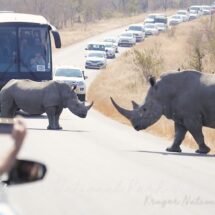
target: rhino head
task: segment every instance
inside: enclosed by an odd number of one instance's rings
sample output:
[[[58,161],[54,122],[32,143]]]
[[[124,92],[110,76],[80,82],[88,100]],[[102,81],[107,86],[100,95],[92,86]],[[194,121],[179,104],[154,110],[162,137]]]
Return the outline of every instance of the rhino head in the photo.
[[[122,107],[120,107],[111,97],[111,101],[114,106],[120,114],[121,114],[129,120],[134,128],[139,131],[140,130],[145,129],[159,120],[163,113],[161,104],[156,100],[156,90],[154,87],[156,83],[155,79],[151,80],[150,81],[151,87],[149,90],[144,103],[143,105],[138,105],[136,102],[132,101],[133,110],[128,110]]]
[[[93,105],[93,101],[90,105],[86,106],[84,102],[82,102],[79,100],[75,91],[75,87],[70,88],[67,84],[61,83],[60,86],[61,84],[60,88],[63,101],[63,104],[64,108],[68,108],[72,113],[82,118],[84,118],[86,117],[88,112],[91,108]]]

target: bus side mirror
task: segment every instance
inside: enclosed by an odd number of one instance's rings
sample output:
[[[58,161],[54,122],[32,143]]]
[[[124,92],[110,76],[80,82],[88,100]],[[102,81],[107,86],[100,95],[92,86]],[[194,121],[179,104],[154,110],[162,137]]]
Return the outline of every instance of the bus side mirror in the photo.
[[[57,48],[61,48],[61,40],[59,32],[57,31],[52,30],[53,38],[54,36],[55,46]]]

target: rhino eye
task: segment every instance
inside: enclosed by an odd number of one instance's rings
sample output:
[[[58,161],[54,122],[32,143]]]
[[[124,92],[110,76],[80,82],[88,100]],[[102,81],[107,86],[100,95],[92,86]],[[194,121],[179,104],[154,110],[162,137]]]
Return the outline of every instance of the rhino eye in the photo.
[[[147,109],[145,108],[143,108],[144,113]]]

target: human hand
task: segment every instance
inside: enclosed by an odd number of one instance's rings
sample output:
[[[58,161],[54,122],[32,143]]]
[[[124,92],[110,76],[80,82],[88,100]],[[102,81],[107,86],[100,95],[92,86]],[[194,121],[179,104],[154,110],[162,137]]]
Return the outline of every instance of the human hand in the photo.
[[[20,148],[23,142],[27,132],[26,127],[23,121],[19,118],[15,118],[14,121],[14,125],[12,133],[12,138],[13,138],[15,142],[15,146],[18,150]]]

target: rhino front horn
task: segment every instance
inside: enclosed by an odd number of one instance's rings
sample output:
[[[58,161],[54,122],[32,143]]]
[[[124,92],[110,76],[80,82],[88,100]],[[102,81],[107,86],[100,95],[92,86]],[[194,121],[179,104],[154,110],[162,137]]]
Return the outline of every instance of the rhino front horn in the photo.
[[[131,118],[131,115],[132,111],[127,110],[121,107],[114,101],[112,97],[110,97],[112,103],[119,113],[120,113],[124,116],[129,119]]]
[[[93,101],[91,104],[86,107],[88,111],[89,110],[90,110],[94,103]]]

